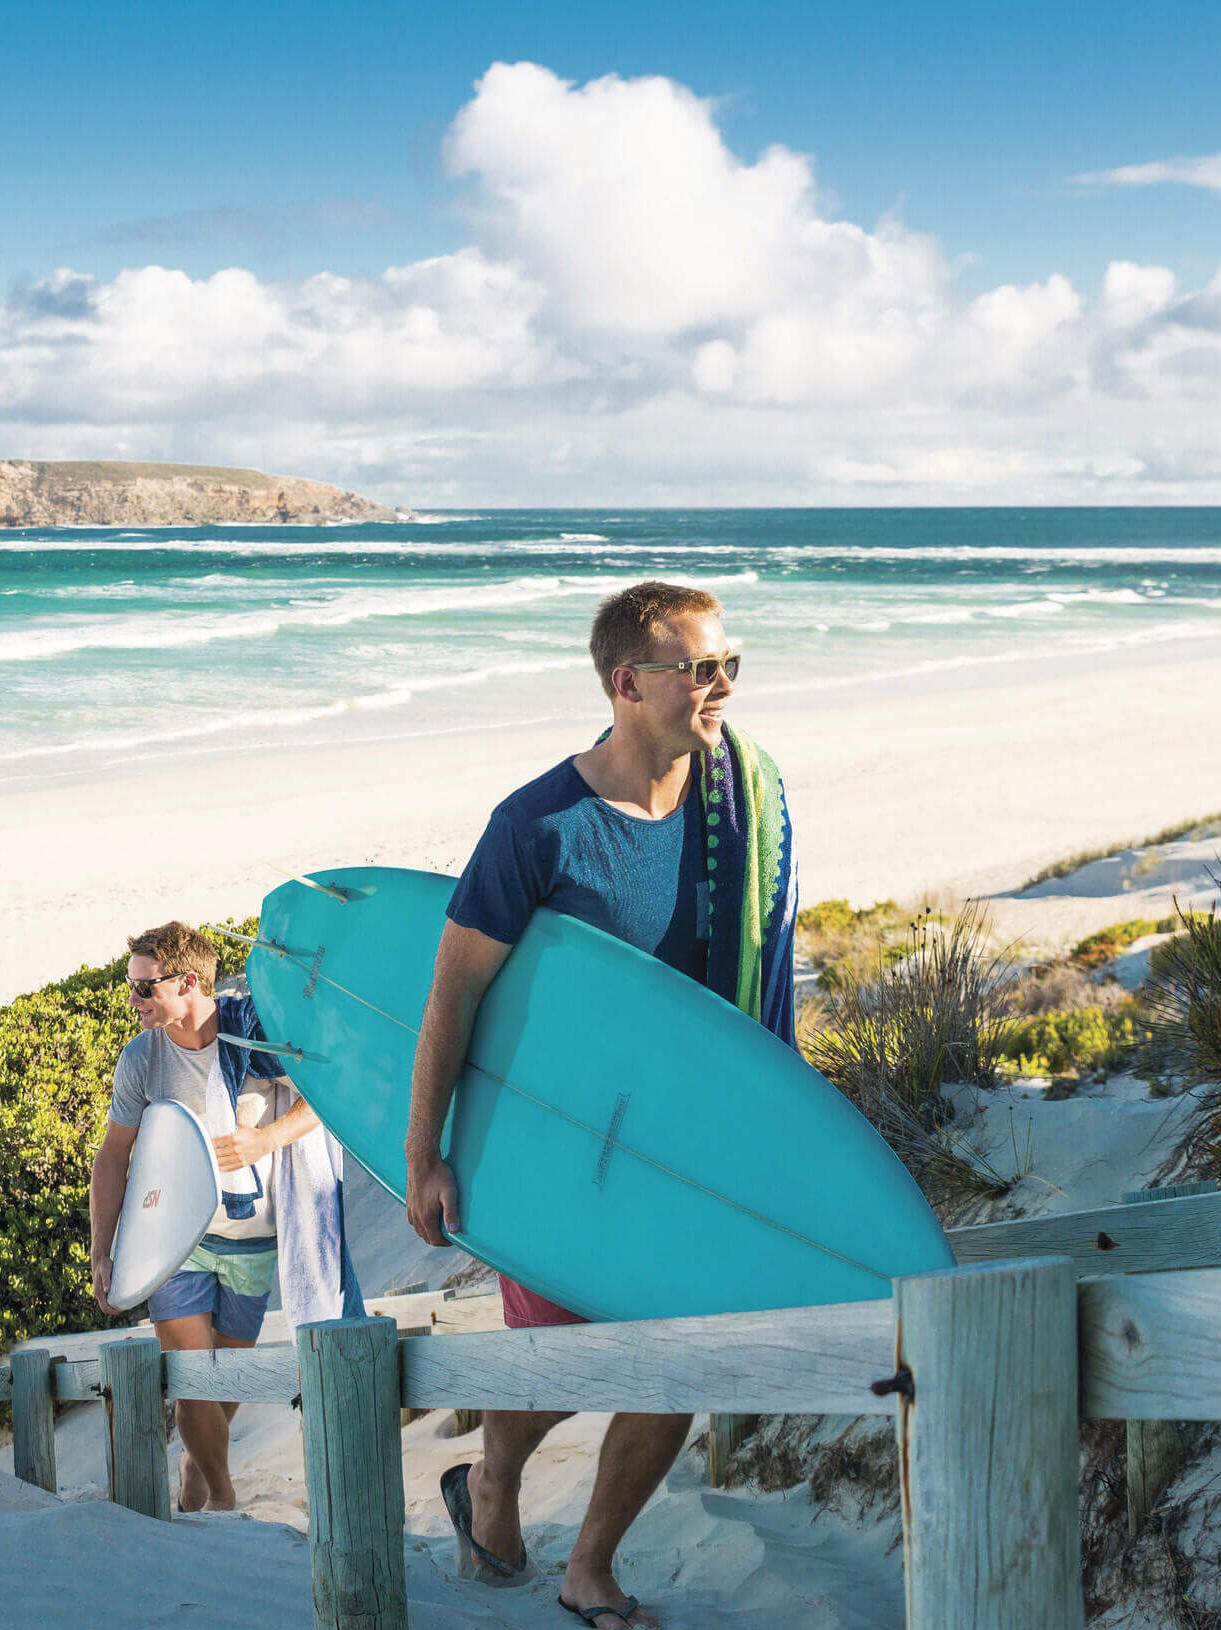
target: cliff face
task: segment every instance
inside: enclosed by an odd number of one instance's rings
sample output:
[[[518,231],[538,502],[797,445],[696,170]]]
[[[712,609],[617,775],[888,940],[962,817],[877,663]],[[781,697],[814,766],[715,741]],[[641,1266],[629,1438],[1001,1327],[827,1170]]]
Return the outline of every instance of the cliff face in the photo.
[[[318,525],[333,521],[391,521],[408,518],[409,512],[396,512],[339,488],[304,479],[272,476],[251,470],[153,463],[0,461],[0,526],[151,526],[224,524],[237,522]]]

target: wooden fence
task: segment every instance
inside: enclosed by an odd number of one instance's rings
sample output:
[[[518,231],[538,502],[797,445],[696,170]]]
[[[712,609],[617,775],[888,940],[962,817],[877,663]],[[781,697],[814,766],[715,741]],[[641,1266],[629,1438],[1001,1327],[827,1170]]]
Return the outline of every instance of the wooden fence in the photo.
[[[1115,1207],[950,1230],[949,1238],[959,1265],[1049,1254],[1067,1254],[1079,1276],[1221,1267],[1221,1195],[1215,1182],[1137,1191],[1124,1196],[1124,1209]],[[1185,1445],[1175,1424],[1129,1422],[1128,1531],[1136,1533],[1161,1490],[1180,1462]],[[715,1487],[723,1483],[728,1457],[754,1426],[756,1416],[713,1415],[709,1435],[709,1480]],[[1190,1194],[1190,1204],[1169,1204]]]
[[[958,1231],[953,1245],[969,1265],[896,1281],[891,1298],[882,1301],[701,1318],[452,1335],[444,1341],[402,1336],[387,1317],[303,1326],[292,1346],[163,1354],[152,1336],[107,1342],[96,1359],[54,1359],[51,1348],[18,1350],[0,1371],[0,1398],[13,1398],[16,1475],[55,1489],[53,1403],[104,1400],[112,1498],[150,1517],[169,1517],[164,1398],[297,1402],[303,1407],[316,1630],[405,1630],[409,1620],[404,1577],[400,1410],[430,1408],[894,1415],[899,1451],[908,1630],[1077,1630],[1081,1623],[1077,1445],[1080,1417],[1148,1422],[1221,1419],[1221,1194]],[[1024,1236],[1028,1251],[1047,1241],[1055,1254],[1012,1257]],[[1175,1271],[1162,1270],[1167,1239],[1180,1242]]]

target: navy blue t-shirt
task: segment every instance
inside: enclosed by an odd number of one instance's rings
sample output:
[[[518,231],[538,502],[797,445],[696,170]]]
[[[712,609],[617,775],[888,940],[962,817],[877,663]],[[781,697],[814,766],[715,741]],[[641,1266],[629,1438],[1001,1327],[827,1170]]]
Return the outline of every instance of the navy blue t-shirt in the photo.
[[[678,810],[658,821],[629,815],[599,798],[568,759],[508,797],[494,811],[446,910],[451,920],[506,944],[517,943],[537,905],[571,915],[651,954],[703,983],[707,975],[708,893],[700,800],[694,786]]]

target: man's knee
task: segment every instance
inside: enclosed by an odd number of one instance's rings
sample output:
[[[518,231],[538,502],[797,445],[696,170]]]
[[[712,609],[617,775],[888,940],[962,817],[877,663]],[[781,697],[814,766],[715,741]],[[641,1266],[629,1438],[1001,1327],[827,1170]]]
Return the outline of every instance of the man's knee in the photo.
[[[154,1330],[163,1351],[188,1351],[209,1350],[215,1346],[215,1336],[210,1315],[190,1315],[179,1318],[154,1321]]]

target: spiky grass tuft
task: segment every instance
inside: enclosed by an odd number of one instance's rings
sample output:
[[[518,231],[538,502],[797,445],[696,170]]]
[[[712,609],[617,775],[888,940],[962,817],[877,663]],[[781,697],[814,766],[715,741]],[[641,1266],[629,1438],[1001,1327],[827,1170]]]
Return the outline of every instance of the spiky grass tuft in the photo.
[[[953,1104],[942,1088],[963,1083],[986,1089],[996,1084],[1011,1022],[1006,1013],[1006,992],[1013,974],[1009,953],[995,954],[988,949],[988,919],[978,902],[967,902],[947,930],[926,911],[911,923],[899,957],[889,962],[881,954],[867,983],[851,975],[825,992],[818,1015],[807,1009],[800,1039],[807,1058],[869,1118],[913,1172],[933,1204],[953,1215],[1005,1192],[1011,1184],[953,1131]]]

